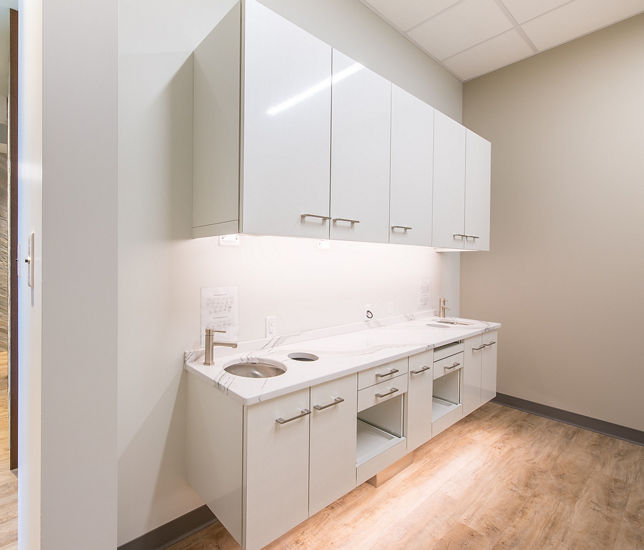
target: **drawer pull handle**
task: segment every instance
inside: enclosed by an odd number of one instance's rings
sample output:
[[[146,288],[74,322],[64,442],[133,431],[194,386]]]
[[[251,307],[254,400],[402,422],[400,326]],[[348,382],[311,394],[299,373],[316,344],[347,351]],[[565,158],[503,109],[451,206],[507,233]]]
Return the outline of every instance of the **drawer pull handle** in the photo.
[[[476,347],[472,348],[472,351],[479,351],[485,348],[488,344],[483,344],[483,345]]]
[[[383,377],[391,375],[399,372],[399,369],[393,368],[388,372],[386,373],[378,373],[374,376],[379,377]]]
[[[496,345],[496,341],[493,341],[487,344],[485,344],[485,347],[494,345],[495,343]]]
[[[456,362],[455,363],[448,367],[444,367],[444,370],[450,370],[455,368],[461,365],[459,364],[461,363]]]
[[[281,417],[276,419],[276,423],[281,424],[285,424],[295,420],[301,418],[310,414],[312,412],[308,409],[301,409],[301,414],[292,417],[287,419],[281,418]]]
[[[393,394],[399,391],[399,389],[397,388],[391,388],[389,392],[382,394],[379,393],[375,394],[375,397],[380,398],[388,396]]]
[[[463,234],[453,234],[453,238],[456,239],[460,237],[461,240],[465,237],[467,236]]]
[[[334,223],[339,222],[344,222],[349,223],[352,225],[360,223],[360,221],[356,219],[340,218],[333,218],[333,221]]]
[[[391,228],[392,230],[399,229],[404,230],[402,231],[406,232],[413,229],[411,226],[395,225],[394,224]]]
[[[321,411],[338,404],[344,402],[344,399],[340,397],[336,397],[333,402],[329,403],[325,405],[314,405],[314,409],[318,411]]]
[[[417,375],[415,374],[420,374],[428,370],[432,367],[426,366],[416,371],[413,370],[409,372],[411,372],[411,374]]]
[[[305,213],[301,215],[301,220],[304,221],[307,217],[319,219],[324,220],[329,220],[332,218],[329,216],[319,215],[315,214]]]

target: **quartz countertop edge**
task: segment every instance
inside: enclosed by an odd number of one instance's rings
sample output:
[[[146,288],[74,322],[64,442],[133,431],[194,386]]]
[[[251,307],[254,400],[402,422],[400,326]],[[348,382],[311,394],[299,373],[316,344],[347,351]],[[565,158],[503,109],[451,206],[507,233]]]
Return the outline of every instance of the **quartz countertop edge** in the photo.
[[[424,352],[440,346],[480,335],[500,328],[502,324],[470,320],[471,325],[434,328],[427,325],[432,319],[423,318],[389,325],[308,340],[299,338],[297,342],[279,345],[264,344],[263,348],[248,349],[248,346],[240,345],[242,351],[226,348],[227,353],[222,353],[223,348],[216,348],[214,366],[203,365],[203,350],[185,352],[185,369],[207,383],[213,385],[230,397],[248,406],[388,363]],[[227,366],[238,361],[254,361],[266,359],[283,363],[288,369],[283,375],[267,378],[248,378],[231,375],[223,369]],[[311,362],[301,362],[288,358],[288,354],[295,351],[313,353],[319,356],[319,360]]]

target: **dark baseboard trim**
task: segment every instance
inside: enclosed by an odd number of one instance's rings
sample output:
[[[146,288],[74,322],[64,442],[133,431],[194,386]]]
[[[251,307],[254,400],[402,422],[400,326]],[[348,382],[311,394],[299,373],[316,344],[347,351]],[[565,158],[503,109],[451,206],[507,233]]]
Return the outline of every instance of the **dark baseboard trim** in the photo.
[[[197,531],[217,521],[215,516],[206,505],[204,505],[143,535],[129,542],[118,547],[118,550],[158,550],[163,549]]]
[[[527,412],[569,424],[640,445],[644,445],[644,432],[631,428],[571,412],[530,401],[504,394],[498,393],[493,401],[522,411]]]

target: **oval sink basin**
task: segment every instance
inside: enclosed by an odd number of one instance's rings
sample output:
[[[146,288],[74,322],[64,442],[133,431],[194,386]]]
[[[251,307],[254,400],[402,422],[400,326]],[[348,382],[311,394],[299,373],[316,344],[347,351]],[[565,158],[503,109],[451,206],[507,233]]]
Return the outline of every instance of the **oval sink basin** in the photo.
[[[259,361],[257,362],[241,362],[232,364],[224,368],[225,371],[236,376],[252,378],[266,378],[278,376],[286,372],[286,368],[282,365],[276,362]]]

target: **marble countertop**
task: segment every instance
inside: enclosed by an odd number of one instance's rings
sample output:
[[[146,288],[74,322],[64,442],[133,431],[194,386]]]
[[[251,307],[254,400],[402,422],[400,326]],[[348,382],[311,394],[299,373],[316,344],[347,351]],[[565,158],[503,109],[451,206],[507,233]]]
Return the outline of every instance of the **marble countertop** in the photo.
[[[395,360],[420,353],[442,345],[500,328],[501,324],[473,320],[459,319],[469,324],[443,327],[427,326],[437,319],[431,315],[415,314],[392,319],[381,323],[371,322],[302,333],[297,335],[240,343],[237,349],[215,347],[215,364],[210,366],[203,364],[203,350],[185,352],[185,368],[230,396],[246,405],[250,405],[335,379]],[[231,364],[242,361],[256,361],[266,359],[282,363],[287,369],[284,374],[269,378],[247,378],[229,374],[223,369]],[[288,354],[296,351],[315,354],[320,358],[316,361],[306,362],[289,359]]]

